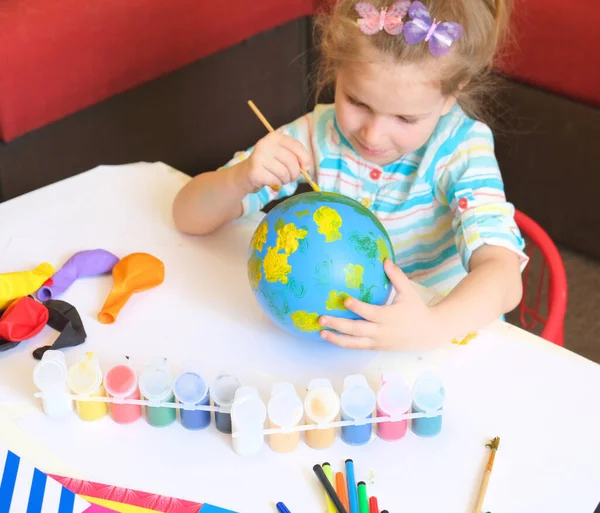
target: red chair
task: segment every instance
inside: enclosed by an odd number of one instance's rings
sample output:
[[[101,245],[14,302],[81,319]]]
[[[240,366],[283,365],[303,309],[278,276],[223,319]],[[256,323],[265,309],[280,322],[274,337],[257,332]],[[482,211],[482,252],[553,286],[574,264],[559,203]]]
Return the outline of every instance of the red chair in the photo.
[[[535,327],[538,323],[544,326],[540,336],[545,339],[560,346],[564,346],[564,321],[567,304],[567,280],[565,268],[560,254],[555,244],[546,232],[532,219],[520,211],[515,211],[515,221],[527,241],[526,253],[530,258],[530,262],[525,269],[523,280],[523,297],[519,306],[521,323],[525,329],[530,330]],[[526,305],[527,288],[529,284],[532,256],[536,250],[540,252],[543,259],[533,308]],[[546,269],[549,269],[547,307],[547,318],[543,318],[540,312],[540,305],[545,279]]]

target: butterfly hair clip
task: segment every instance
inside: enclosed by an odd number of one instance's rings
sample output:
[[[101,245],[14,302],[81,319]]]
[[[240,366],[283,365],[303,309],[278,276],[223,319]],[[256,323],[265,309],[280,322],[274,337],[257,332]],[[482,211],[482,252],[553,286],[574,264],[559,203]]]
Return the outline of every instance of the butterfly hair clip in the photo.
[[[410,0],[398,0],[389,8],[383,8],[379,11],[371,4],[367,2],[360,2],[355,5],[356,10],[361,17],[357,22],[360,29],[364,34],[372,35],[384,29],[389,35],[397,35],[402,32],[404,25],[402,20],[408,12],[410,5]]]
[[[438,57],[442,56],[448,53],[452,45],[462,34],[463,30],[461,24],[454,22],[440,22],[435,19],[431,20],[430,14],[426,7],[419,1],[413,1],[410,6],[408,13],[410,20],[405,23],[403,29],[404,37],[407,43],[412,45],[423,41],[428,42],[430,51],[433,56]]]

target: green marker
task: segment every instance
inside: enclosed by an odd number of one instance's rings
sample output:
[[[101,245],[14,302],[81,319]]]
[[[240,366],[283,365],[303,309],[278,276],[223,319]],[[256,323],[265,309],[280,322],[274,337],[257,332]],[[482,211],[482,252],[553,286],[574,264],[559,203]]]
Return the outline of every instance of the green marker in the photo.
[[[367,493],[366,482],[360,481],[357,486],[358,486],[358,495],[359,509],[359,513],[369,513],[369,505]]]

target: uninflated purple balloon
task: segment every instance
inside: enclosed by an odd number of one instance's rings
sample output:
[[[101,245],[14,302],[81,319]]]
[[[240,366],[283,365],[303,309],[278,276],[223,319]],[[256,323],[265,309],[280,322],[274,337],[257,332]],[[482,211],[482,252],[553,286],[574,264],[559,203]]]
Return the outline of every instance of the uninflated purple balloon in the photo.
[[[111,272],[113,268],[119,260],[117,256],[103,249],[97,249],[82,251],[74,254],[52,278],[50,284],[42,286],[37,292],[37,296],[40,301],[45,301],[55,298],[65,292],[77,279],[99,275]]]

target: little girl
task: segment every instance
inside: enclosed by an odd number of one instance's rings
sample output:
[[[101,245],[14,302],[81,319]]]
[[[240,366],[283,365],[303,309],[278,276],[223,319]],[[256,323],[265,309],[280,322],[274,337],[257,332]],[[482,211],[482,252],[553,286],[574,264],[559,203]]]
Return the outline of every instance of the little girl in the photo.
[[[338,192],[358,200],[382,221],[393,243],[397,266],[388,259],[383,265],[397,293],[390,305],[370,305],[350,296],[344,305],[362,318],[352,321],[327,315],[320,318],[322,338],[341,346],[370,349],[411,350],[432,348],[480,328],[517,306],[522,294],[521,271],[528,261],[523,252],[524,244],[513,217],[514,209],[505,197],[491,130],[479,118],[473,96],[483,85],[509,17],[508,0],[369,0],[337,0],[331,12],[317,19],[322,55],[319,87],[334,86],[335,104],[317,106],[315,110],[258,141],[254,147],[235,155],[223,168],[195,176],[179,193],[172,208],[177,228],[188,233],[206,234],[237,217],[260,209],[273,199],[293,195],[302,176],[299,168],[304,167],[322,190]],[[445,298],[433,307],[424,303],[409,279],[439,292]]]

